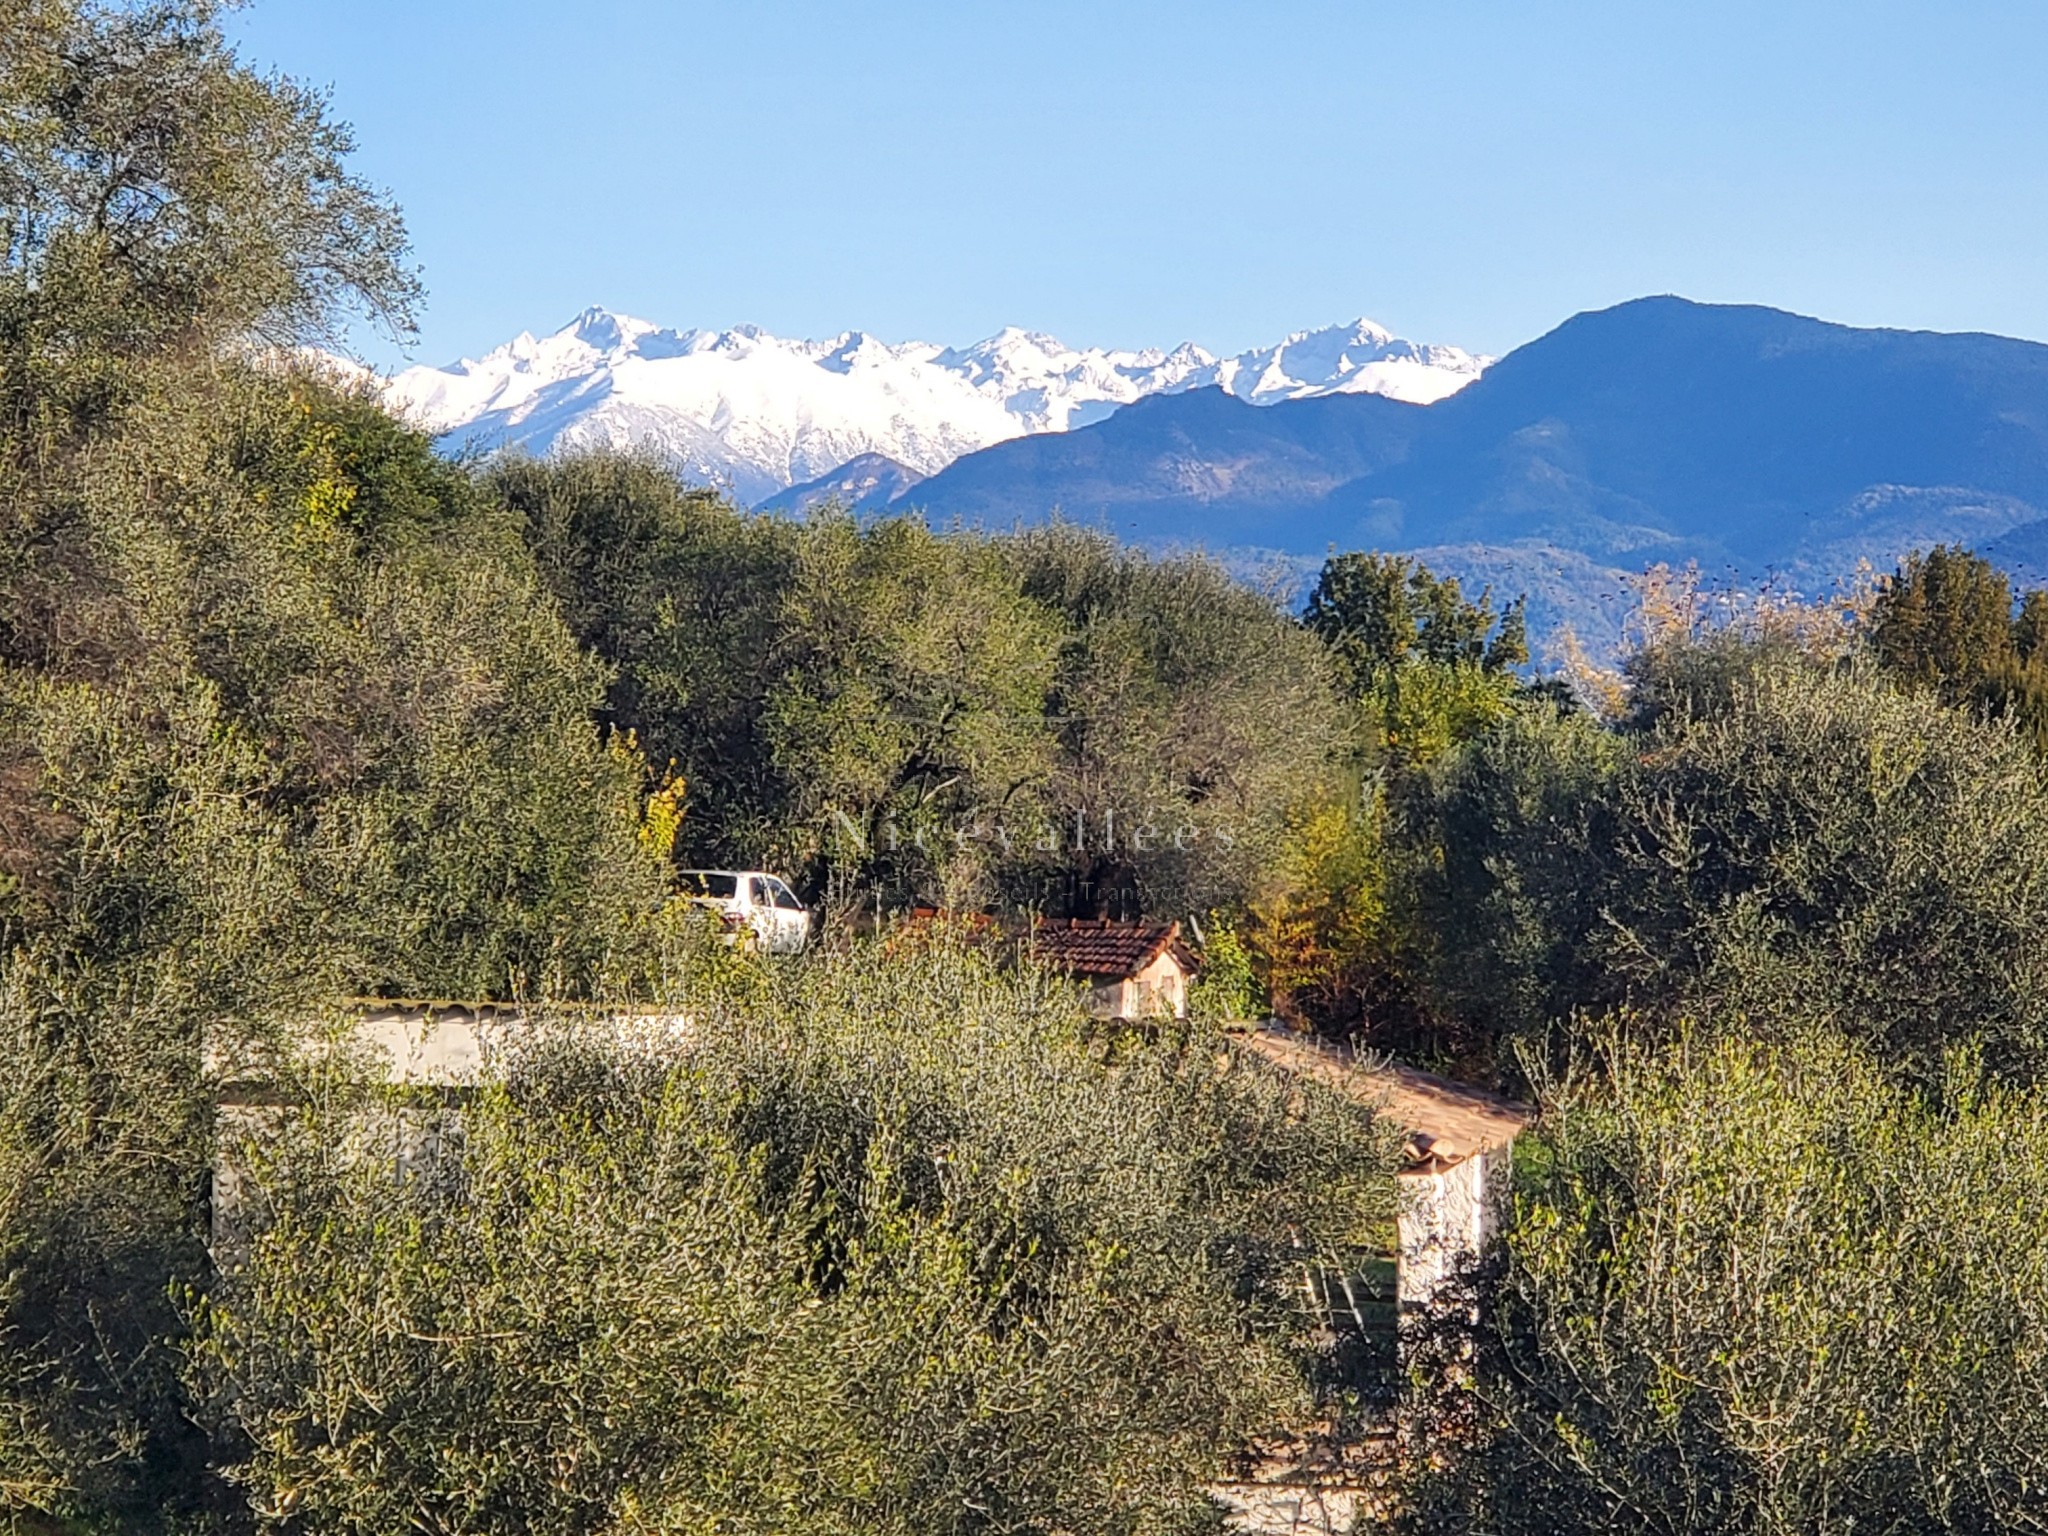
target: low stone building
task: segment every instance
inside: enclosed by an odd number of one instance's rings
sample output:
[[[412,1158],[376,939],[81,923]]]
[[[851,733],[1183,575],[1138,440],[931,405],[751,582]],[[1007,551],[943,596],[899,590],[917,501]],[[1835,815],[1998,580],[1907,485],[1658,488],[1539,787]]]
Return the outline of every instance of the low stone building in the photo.
[[[1371,1058],[1289,1031],[1265,1026],[1240,1037],[1248,1050],[1291,1072],[1315,1078],[1398,1125],[1404,1133],[1394,1260],[1399,1373],[1430,1368],[1429,1342],[1438,1323],[1473,1307],[1464,1274],[1496,1242],[1510,1211],[1513,1143],[1535,1120],[1534,1108],[1449,1079]],[[1394,1470],[1413,1431],[1392,1418],[1361,1443],[1278,1445],[1249,1478],[1212,1489],[1234,1528],[1251,1536],[1348,1536],[1376,1526],[1388,1513]]]
[[[1406,1133],[1399,1213],[1398,1294],[1403,1312],[1436,1306],[1463,1270],[1483,1255],[1503,1227],[1509,1210],[1513,1141],[1535,1121],[1535,1109],[1473,1086],[1400,1065],[1358,1057],[1354,1052],[1284,1030],[1266,1027],[1245,1036],[1246,1045],[1266,1059],[1326,1083],[1398,1124]]]
[[[1184,942],[1178,922],[1158,924],[1089,919],[1041,920],[1030,931],[1027,943],[1030,954],[1041,963],[1069,972],[1087,984],[1090,1013],[1103,1019],[1187,1018],[1189,985],[1200,964],[1193,950]]]
[[[248,1222],[249,1158],[291,1121],[311,1086],[341,1076],[392,1091],[362,1100],[352,1111],[342,1155],[384,1164],[403,1177],[437,1168],[445,1156],[444,1137],[487,1073],[564,1028],[600,1026],[606,1039],[622,1049],[660,1053],[685,1046],[693,1028],[687,1016],[665,1011],[584,1010],[560,1005],[535,1013],[517,1005],[364,999],[338,1004],[329,1015],[309,1019],[288,1047],[252,1052],[230,1030],[217,1031],[206,1043],[203,1062],[217,1105],[209,1198],[212,1245],[217,1263],[231,1265],[242,1251]]]

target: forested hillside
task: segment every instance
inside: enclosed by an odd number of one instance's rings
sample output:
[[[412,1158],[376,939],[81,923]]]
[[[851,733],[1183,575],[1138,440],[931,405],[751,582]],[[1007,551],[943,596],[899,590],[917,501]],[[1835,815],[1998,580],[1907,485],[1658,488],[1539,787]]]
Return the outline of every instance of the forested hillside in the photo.
[[[1400,1137],[1367,1107],[1262,1063],[1225,1026],[1262,1015],[1534,1100],[1506,1239],[1405,1410],[1429,1439],[1388,1471],[1389,1528],[1434,1532],[2038,1531],[2048,1459],[2048,1096],[2048,600],[1961,547],[1936,546],[1832,606],[1725,599],[1666,569],[1635,589],[1626,663],[1530,677],[1526,606],[1392,554],[1333,552],[1298,608],[1198,557],[1159,558],[1066,523],[992,536],[902,519],[759,516],[628,455],[453,462],[295,350],[362,316],[402,330],[419,296],[397,211],[348,169],[349,140],[315,94],[244,68],[206,5],[138,9],[31,0],[0,20],[0,1520],[28,1532],[1157,1533],[1216,1529],[1206,1489],[1280,1438],[1353,1435],[1371,1410],[1335,1295],[1385,1261]],[[510,1001],[561,1028],[462,1103],[393,1091],[346,1054],[296,1055],[362,998]],[[1181,918],[1204,953],[1193,1018],[1110,1023],[1001,936],[1045,914]],[[700,864],[780,869],[818,907],[820,942],[789,960],[719,943],[672,878]],[[218,1110],[222,1065],[273,1073],[265,1138]],[[212,1171],[229,1149],[246,1158],[247,1231],[216,1247]],[[689,1023],[687,1049],[642,1051],[616,1021],[636,1007]],[[380,1114],[443,1147],[432,1166],[363,1149]]]

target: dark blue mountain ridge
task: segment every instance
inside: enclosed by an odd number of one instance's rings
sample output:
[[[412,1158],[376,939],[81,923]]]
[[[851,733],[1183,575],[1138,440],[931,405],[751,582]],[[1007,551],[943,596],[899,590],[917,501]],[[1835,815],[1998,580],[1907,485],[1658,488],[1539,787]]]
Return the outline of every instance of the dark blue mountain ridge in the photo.
[[[997,525],[1040,520],[1055,508],[1073,520],[1103,524],[1136,541],[1186,540],[1224,547],[1258,544],[1294,549],[1299,542],[1276,537],[1342,491],[1402,461],[1428,409],[1372,395],[1319,397],[1277,405],[1253,405],[1210,387],[1181,394],[1146,396],[1087,428],[1017,438],[963,458],[909,490],[901,500],[935,515]]]
[[[1815,587],[1867,560],[1883,568],[1908,550],[1946,539],[2000,552],[2030,575],[2048,558],[2048,345],[1990,335],[1852,328],[1758,306],[1708,305],[1666,295],[1581,314],[1502,359],[1462,392],[1426,408],[1361,394],[1252,407],[1211,390],[1144,399],[1083,430],[1011,440],[964,458],[900,497],[934,517],[1003,526],[1060,513],[1146,543],[1280,551],[1309,561],[1333,547],[1447,551],[1504,575],[1537,561],[1552,586],[1612,588],[1615,576],[1657,561],[1690,561],[1747,582],[1775,575]]]
[[[1429,411],[1426,427],[1400,466],[1332,498],[1332,508],[1383,518],[1396,502],[1404,518],[1433,537],[1586,534],[1581,518],[1604,515],[1723,554],[1741,566],[1787,561],[1817,534],[1854,531],[1861,496],[1886,488],[1965,490],[2048,508],[2048,346],[1988,335],[1853,329],[1759,307],[1706,305],[1659,297],[1579,316],[1501,360],[1480,382]]]

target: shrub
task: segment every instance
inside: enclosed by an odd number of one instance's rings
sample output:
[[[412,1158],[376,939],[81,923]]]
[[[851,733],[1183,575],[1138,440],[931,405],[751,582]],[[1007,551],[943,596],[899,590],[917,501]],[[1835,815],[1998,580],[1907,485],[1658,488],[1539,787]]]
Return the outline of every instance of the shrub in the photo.
[[[1609,737],[1571,722],[1518,717],[1465,750],[1441,776],[1431,812],[1446,858],[1431,898],[1443,944],[1436,965],[1438,997],[1451,1012],[1497,1030],[1627,1003],[1655,1022],[1691,1007],[1767,1029],[1796,998],[1800,1016],[1856,1032],[1898,1068],[1930,1079],[1950,1044],[1979,1040],[1994,1071],[2026,1079],[2048,1065],[2048,955],[2036,937],[2048,899],[2048,792],[2027,744],[2010,728],[1896,689],[1876,674],[1769,657],[1731,680],[1717,708],[1671,713],[1646,732]]]
[[[459,1163],[442,1179],[394,1179],[388,1161],[339,1164],[332,1151],[360,1124],[329,1104],[258,1156],[266,1219],[243,1268],[205,1305],[194,1369],[249,1454],[236,1473],[265,1523],[300,1531],[478,1530],[989,1531],[1141,1532],[1204,1528],[1212,1517],[1199,1488],[1250,1433],[1298,1424],[1310,1409],[1299,1285],[1304,1259],[1348,1253],[1390,1210],[1389,1147],[1359,1111],[1232,1055],[1219,1040],[1095,1048],[1066,986],[938,945],[885,963],[867,954],[772,971],[763,998],[702,1004],[681,1056],[635,1055],[573,1035],[530,1056],[461,1113]]]
[[[1585,1532],[2041,1531],[2048,1523],[2037,1493],[2048,1470],[2048,1235],[2037,1218],[2048,1199],[2048,1097],[1985,1084],[1967,1052],[1950,1057],[1943,1086],[1930,1096],[1899,1088],[1865,1051],[1824,1031],[1769,1045],[1720,1027],[1656,1053],[1613,1033],[1545,1091],[1542,1132],[1523,1149],[1507,1267],[1478,1338],[1476,1436],[1417,1490],[1414,1529],[1546,1536]]]
[[[1434,1007],[1480,1039],[1506,1037],[1532,1022],[1560,1018],[1599,994],[1606,982],[1593,953],[1611,858],[1611,810],[1614,782],[1629,758],[1626,742],[1587,715],[1536,704],[1505,716],[1494,728],[1440,762],[1412,803],[1408,840],[1442,851],[1439,859],[1411,858],[1426,987]]]
[[[1672,723],[1643,739],[1638,764],[1615,781],[1613,856],[1601,931],[1587,935],[1626,1001],[1693,1003],[1727,1015],[1781,1016],[1787,999],[1797,999],[1800,1015],[1866,1037],[1884,1060],[1931,1079],[1949,1045],[1978,1040],[1997,1071],[2030,1078],[2048,1064],[2048,955],[2037,939],[2042,912],[2048,911],[2048,793],[2039,767],[2019,735],[1922,696],[1904,696],[1870,674],[1774,665],[1737,687],[1724,711]]]
[[[1235,922],[1221,914],[1212,912],[1202,931],[1201,968],[1189,985],[1189,1005],[1192,1015],[1203,1022],[1221,1024],[1263,1016],[1269,999],[1259,984],[1251,956]]]

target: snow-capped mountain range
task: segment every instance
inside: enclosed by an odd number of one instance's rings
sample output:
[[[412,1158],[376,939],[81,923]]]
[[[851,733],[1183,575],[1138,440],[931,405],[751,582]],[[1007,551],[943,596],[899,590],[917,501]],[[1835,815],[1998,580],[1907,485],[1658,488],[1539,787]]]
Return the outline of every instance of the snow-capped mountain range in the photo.
[[[602,445],[651,447],[688,474],[753,505],[867,455],[893,461],[915,479],[938,472],[956,459],[1009,438],[1084,426],[1143,396],[1216,386],[1255,405],[1337,393],[1373,393],[1415,403],[1434,403],[1473,382],[1492,360],[1452,347],[1411,343],[1366,320],[1292,335],[1273,346],[1221,359],[1189,343],[1168,352],[1073,349],[1046,335],[1010,328],[963,350],[917,342],[890,344],[858,331],[821,341],[781,339],[753,327],[677,331],[594,307],[545,339],[524,334],[479,359],[406,369],[385,382],[388,399],[403,415],[453,446],[550,448]]]

